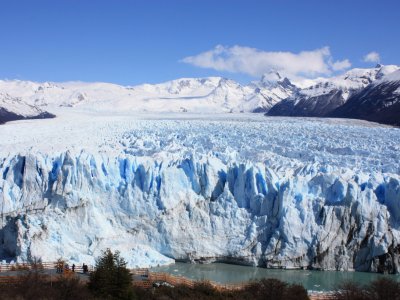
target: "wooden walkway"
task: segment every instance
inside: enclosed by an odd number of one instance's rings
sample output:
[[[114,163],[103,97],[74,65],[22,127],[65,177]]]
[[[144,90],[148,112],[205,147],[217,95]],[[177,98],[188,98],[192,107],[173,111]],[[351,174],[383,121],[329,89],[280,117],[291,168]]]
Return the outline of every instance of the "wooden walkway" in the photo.
[[[168,273],[152,272],[147,269],[136,269],[131,271],[134,279],[133,284],[136,286],[144,288],[149,288],[153,286],[153,284],[160,283],[165,283],[169,284],[173,286],[180,285],[184,285],[193,288],[197,284],[201,283],[203,281],[194,280],[179,276],[172,275]],[[225,290],[239,290],[243,289],[248,286],[249,286],[249,282],[244,283],[230,284],[223,284],[212,281],[204,281],[209,284],[218,290],[222,291]]]
[[[148,269],[130,269],[131,272],[134,286],[140,287],[145,289],[149,289],[158,284],[167,284],[173,286],[184,285],[194,289],[196,284],[199,284],[203,282],[209,284],[219,291],[225,291],[240,290],[244,289],[250,285],[249,282],[226,284],[224,284],[212,281],[201,281],[190,279],[184,277],[172,275],[168,273],[152,272]],[[1,275],[1,272],[7,272],[28,270],[32,268],[30,264],[0,264],[0,284],[18,284],[21,280],[18,276],[10,275]],[[334,293],[311,293],[309,296],[311,300],[328,300],[335,299]],[[44,262],[40,264],[40,269],[49,270],[55,270],[60,262]],[[75,266],[75,273],[83,273],[82,265]],[[69,265],[69,270],[62,269],[62,274],[74,274],[71,270],[71,265]],[[89,272],[94,270],[94,266],[88,266]],[[50,278],[52,276],[48,274],[44,275]],[[52,278],[56,280],[57,275]]]
[[[176,276],[166,273],[152,272],[147,269],[136,269],[132,271],[134,279],[133,283],[135,286],[147,289],[153,287],[154,284],[159,283],[167,283],[173,286],[180,285],[185,285],[193,288],[197,284],[201,283],[201,281],[193,280],[184,277]],[[222,284],[217,282],[211,281],[205,281],[209,284],[215,288],[220,291],[224,291],[241,290],[251,285],[247,282],[232,284]],[[330,300],[335,299],[335,295],[331,291],[326,293],[312,293],[308,296],[312,300]]]
[[[309,296],[310,300],[331,300],[336,299],[335,294],[331,292],[326,292],[328,293],[315,293],[309,294]]]
[[[26,263],[16,263],[14,264],[0,264],[0,273],[4,272],[19,271],[28,270],[32,269],[32,264]],[[41,262],[43,263],[38,263],[39,270],[40,269],[48,270],[52,270],[56,269],[59,264],[59,262]],[[75,268],[75,272],[81,273],[83,272],[82,265],[76,265]],[[88,272],[92,272],[94,270],[94,266],[88,265]],[[66,263],[62,264],[62,268],[65,272],[65,269]],[[71,270],[72,266],[72,264],[68,264],[69,270]]]

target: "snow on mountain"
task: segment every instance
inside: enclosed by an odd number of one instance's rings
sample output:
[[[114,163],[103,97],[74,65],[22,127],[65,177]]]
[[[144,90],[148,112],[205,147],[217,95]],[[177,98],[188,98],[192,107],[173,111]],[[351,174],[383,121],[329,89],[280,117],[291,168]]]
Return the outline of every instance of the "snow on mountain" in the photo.
[[[19,98],[14,98],[7,94],[0,93],[0,124],[10,121],[24,119],[29,119],[50,118],[55,116],[42,110],[35,106],[28,104],[24,102]]]
[[[40,109],[34,106],[29,105],[25,103],[20,99],[16,98],[13,98],[6,94],[0,94],[0,106],[3,108],[7,108],[8,112],[18,113],[22,116],[34,116],[41,113]]]
[[[268,85],[262,81],[243,86],[232,80],[218,77],[210,77],[208,78],[183,78],[159,84],[145,84],[131,87],[105,83],[86,83],[78,82],[56,83],[38,83],[23,81],[0,81],[0,91],[19,98],[32,105],[45,107],[49,110],[58,110],[58,107],[78,107],[79,109],[100,111],[167,112],[241,112],[266,111],[276,103],[292,94],[296,88],[286,79],[270,81]]]
[[[301,94],[311,97],[321,96],[330,92],[333,90],[342,90],[344,100],[347,100],[352,91],[359,90],[363,88],[374,81],[380,79],[384,76],[393,72],[400,69],[399,67],[394,65],[386,65],[386,66],[378,64],[375,68],[366,69],[356,68],[352,69],[341,75],[334,77],[322,79],[318,79],[317,83],[307,88],[301,90]]]
[[[264,74],[259,82],[256,81],[249,84],[248,86],[252,92],[248,91],[246,99],[248,107],[250,107],[244,111],[261,112],[267,112],[275,105],[281,101],[291,96],[297,92],[299,89],[286,78],[282,78],[278,72],[270,72],[265,74]]]
[[[218,77],[211,77],[202,79],[188,78],[180,79],[160,84],[152,85],[144,85],[133,87],[131,91],[132,95],[135,99],[140,99],[138,105],[142,111],[147,111],[152,112],[156,111],[167,112],[206,112],[210,113],[239,111],[241,102],[244,97],[244,92],[242,86],[234,81]]]
[[[307,88],[303,88],[288,98],[274,106],[268,113],[269,115],[294,116],[311,116],[322,117],[327,115],[334,110],[346,103],[350,96],[364,88],[371,83],[382,78],[382,77],[399,69],[399,66],[390,65],[386,66],[378,65],[374,68],[368,69],[353,69],[348,71],[342,75],[326,79],[318,79],[317,83]]]
[[[380,79],[382,80],[375,82],[375,85],[378,85],[384,82],[396,82],[400,81],[400,71],[398,70],[392,72],[387,74],[388,75],[382,76]]]
[[[267,112],[271,115],[304,116],[325,116],[346,102],[349,97],[364,88],[369,84],[400,68],[396,66],[386,66],[378,65],[374,68],[368,69],[353,69],[342,75],[330,78],[318,78],[308,82],[314,82],[311,86],[300,88],[301,84],[297,85],[286,78],[281,77],[279,73],[272,71],[263,75],[260,81],[255,81],[246,85],[242,85],[232,80],[219,77],[199,78],[183,78],[158,84],[144,84],[136,86],[123,86],[107,83],[89,83],[77,82],[55,83],[38,83],[26,81],[0,81],[0,92],[9,95],[35,107],[42,107],[51,112],[60,113],[60,108],[69,108],[74,107],[80,110],[103,112],[189,112],[210,113],[243,112]]]
[[[226,261],[272,267],[298,268],[309,267],[326,269],[399,272],[400,168],[399,130],[361,121],[350,120],[266,118],[258,114],[97,114],[71,111],[53,119],[21,122],[0,126],[1,143],[0,152],[0,192],[2,219],[0,257],[25,261],[37,255],[48,261],[62,257],[70,261],[90,263],[105,248],[119,249],[132,267],[170,263],[172,258],[193,261]]]
[[[400,97],[399,93],[400,89],[400,70],[381,77],[380,79],[373,82],[364,89],[359,92],[352,95],[344,105],[331,112],[330,116],[334,117],[357,118],[378,122],[400,126]]]

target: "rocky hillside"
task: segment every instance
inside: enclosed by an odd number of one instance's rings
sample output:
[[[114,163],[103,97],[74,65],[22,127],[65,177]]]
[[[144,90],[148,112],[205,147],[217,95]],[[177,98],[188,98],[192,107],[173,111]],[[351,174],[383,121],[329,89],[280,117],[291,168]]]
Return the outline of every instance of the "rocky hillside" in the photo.
[[[354,118],[395,125],[400,126],[400,71],[396,71],[369,85],[366,88],[351,96],[345,104],[331,112],[328,116],[332,117],[349,118]]]
[[[43,110],[42,110],[37,107],[33,105],[29,105],[18,98],[14,98],[7,94],[0,94],[0,124],[11,121],[26,119],[37,119],[52,118],[56,116]]]
[[[318,117],[325,117],[329,115],[336,109],[345,104],[349,98],[365,89],[370,84],[399,69],[399,67],[390,65],[386,66],[378,65],[374,68],[370,69],[353,69],[340,76],[321,80],[317,80],[317,83],[307,88],[299,89],[298,92],[278,103],[268,111],[268,115],[273,116],[295,116]]]

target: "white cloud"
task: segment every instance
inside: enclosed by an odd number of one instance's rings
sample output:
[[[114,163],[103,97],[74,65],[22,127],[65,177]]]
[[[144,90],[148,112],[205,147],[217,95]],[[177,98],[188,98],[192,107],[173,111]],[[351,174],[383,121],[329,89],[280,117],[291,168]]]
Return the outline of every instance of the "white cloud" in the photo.
[[[363,62],[369,62],[376,63],[380,62],[380,57],[379,53],[378,53],[374,51],[371,52],[364,56],[363,60],[365,61]]]
[[[333,71],[338,71],[350,68],[351,66],[351,64],[349,60],[348,59],[344,59],[346,60],[338,61],[331,63],[331,67]]]
[[[350,67],[351,63],[346,59],[342,61],[333,61],[329,47],[325,47],[309,51],[303,51],[298,53],[286,52],[271,52],[259,50],[254,48],[238,46],[228,47],[218,45],[213,49],[194,56],[185,57],[182,61],[195,66],[203,68],[210,68],[219,71],[226,71],[236,73],[242,73],[254,76],[259,76],[271,70],[275,70],[290,78],[307,77],[314,77],[320,75],[328,75],[335,71],[342,70]]]

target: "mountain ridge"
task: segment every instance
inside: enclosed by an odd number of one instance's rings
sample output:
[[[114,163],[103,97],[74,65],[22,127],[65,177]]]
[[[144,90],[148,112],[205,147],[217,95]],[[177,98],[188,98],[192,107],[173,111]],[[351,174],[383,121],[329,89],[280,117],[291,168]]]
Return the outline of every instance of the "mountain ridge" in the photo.
[[[345,104],[331,112],[328,116],[333,117],[357,118],[382,123],[388,123],[396,126],[400,126],[400,70],[398,70],[369,85],[364,89],[353,95]]]
[[[0,93],[0,124],[4,124],[4,123],[17,120],[30,119],[36,119],[53,118],[56,116],[33,105],[30,105],[26,103],[19,98],[14,98],[7,94]]]
[[[291,95],[296,88],[288,79],[279,80],[280,74],[278,80],[266,82],[254,82],[244,85],[238,83],[230,79],[219,77],[193,78],[181,78],[157,84],[144,84],[133,86],[123,86],[115,84],[96,82],[92,83],[78,82],[67,82],[63,83],[49,82],[42,83],[16,80],[0,80],[0,91],[22,99],[27,103],[39,107],[45,107],[51,110],[55,107],[91,107],[93,103],[97,103],[95,110],[104,111],[111,110],[143,112],[180,112],[184,111],[193,112],[266,112],[274,105],[283,99]]]
[[[399,69],[399,66],[390,65],[386,66],[378,65],[374,68],[368,69],[361,69],[357,68],[350,70],[343,74],[332,78],[321,80],[315,84],[307,88],[301,89],[294,95],[282,101],[269,110],[268,116],[294,116],[317,117],[325,117],[329,116],[331,112],[345,104],[350,97],[367,87],[370,84]]]
[[[352,99],[373,83],[382,80],[400,68],[394,65],[379,65],[368,69],[355,68],[348,71],[343,74],[329,78],[318,78],[310,81],[306,86],[282,76],[277,71],[271,71],[263,75],[260,80],[243,85],[233,80],[222,77],[188,78],[181,78],[157,84],[142,84],[134,86],[125,86],[109,83],[95,82],[89,83],[72,81],[63,83],[49,82],[40,83],[31,81],[9,80],[0,80],[0,93],[14,99],[18,99],[27,105],[50,114],[56,114],[60,108],[69,109],[73,108],[98,112],[180,112],[203,113],[233,113],[242,112],[265,113],[269,116],[337,117],[356,118],[363,118],[363,113],[354,114],[341,112],[339,108],[345,105],[348,99]],[[391,107],[386,109],[384,114],[395,115]],[[385,116],[377,119],[369,119],[385,123]],[[395,89],[392,98],[398,98],[400,93]],[[399,123],[391,117],[388,124]],[[24,115],[17,111],[16,115]],[[375,105],[369,100],[370,105]],[[3,109],[8,107],[4,104]]]

